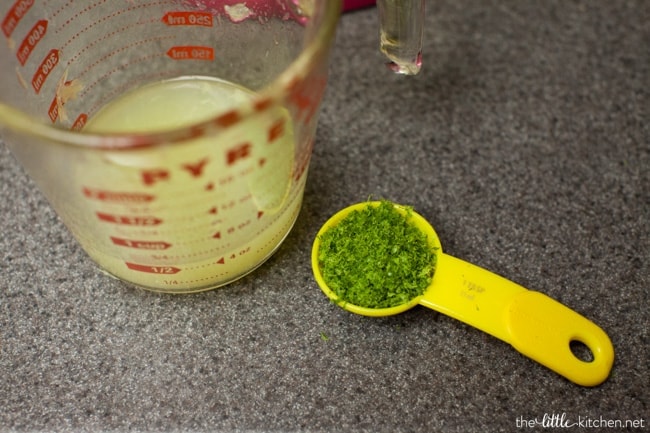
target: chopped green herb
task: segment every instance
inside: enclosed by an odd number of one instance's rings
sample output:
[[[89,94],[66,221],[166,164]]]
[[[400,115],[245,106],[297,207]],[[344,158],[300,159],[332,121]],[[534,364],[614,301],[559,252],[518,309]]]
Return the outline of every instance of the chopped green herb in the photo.
[[[353,211],[336,225],[322,234],[320,238],[321,244],[318,257],[321,274],[328,287],[338,296],[339,301],[367,308],[387,308],[401,305],[422,294],[431,282],[435,268],[435,250],[428,244],[427,237],[423,232],[410,223],[412,208],[407,208],[406,216],[399,212],[390,201],[382,200],[377,207],[370,204],[361,210]]]
[[[323,331],[322,333],[321,331],[320,336],[323,341],[328,341],[329,339],[329,338]]]

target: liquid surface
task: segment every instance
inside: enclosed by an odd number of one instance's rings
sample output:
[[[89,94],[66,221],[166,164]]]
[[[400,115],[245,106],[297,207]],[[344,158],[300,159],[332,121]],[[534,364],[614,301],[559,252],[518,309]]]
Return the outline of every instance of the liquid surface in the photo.
[[[197,291],[225,284],[249,272],[269,257],[288,233],[299,211],[304,178],[294,179],[294,141],[292,124],[286,109],[268,108],[253,118],[241,121],[220,132],[197,137],[186,142],[148,148],[105,152],[100,157],[89,155],[88,163],[78,174],[89,212],[70,227],[91,256],[110,274],[150,289],[166,291]],[[143,133],[185,127],[210,119],[252,99],[255,95],[246,89],[224,81],[197,77],[187,77],[153,84],[136,89],[109,103],[87,122],[85,131]]]
[[[252,99],[254,93],[234,84],[214,79],[199,77],[188,77],[151,84],[137,89],[121,96],[105,106],[86,123],[85,130],[95,132],[147,132],[168,130],[191,125],[206,120]]]

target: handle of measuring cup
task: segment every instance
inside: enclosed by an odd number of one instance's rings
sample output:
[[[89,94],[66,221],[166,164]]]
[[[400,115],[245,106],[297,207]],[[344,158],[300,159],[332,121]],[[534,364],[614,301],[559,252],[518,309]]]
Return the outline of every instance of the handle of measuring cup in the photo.
[[[436,271],[431,285],[420,301],[421,304],[475,327],[509,343],[521,353],[547,367],[577,384],[584,386],[595,386],[603,382],[609,375],[613,363],[614,355],[612,343],[604,331],[591,321],[553,299],[539,292],[531,291],[498,275],[472,264],[442,253],[437,258]],[[571,350],[571,345],[574,341],[587,345],[593,356],[593,361],[580,360]]]

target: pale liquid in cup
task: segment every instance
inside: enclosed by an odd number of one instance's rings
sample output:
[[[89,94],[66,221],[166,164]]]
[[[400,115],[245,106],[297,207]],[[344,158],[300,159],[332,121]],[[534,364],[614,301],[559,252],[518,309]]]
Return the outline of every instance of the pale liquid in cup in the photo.
[[[299,212],[305,175],[294,173],[295,148],[292,121],[284,108],[268,108],[252,119],[242,121],[215,135],[207,134],[183,143],[108,152],[99,157],[91,156],[85,168],[75,173],[90,204],[89,214],[71,222],[71,228],[87,251],[108,273],[154,290],[177,291],[197,291],[225,284],[251,271],[272,254],[290,230]],[[232,83],[205,77],[182,77],[145,86],[129,92],[110,102],[87,122],[84,131],[132,133],[170,130],[213,118],[253,98],[254,93]],[[94,164],[102,166],[94,173]]]

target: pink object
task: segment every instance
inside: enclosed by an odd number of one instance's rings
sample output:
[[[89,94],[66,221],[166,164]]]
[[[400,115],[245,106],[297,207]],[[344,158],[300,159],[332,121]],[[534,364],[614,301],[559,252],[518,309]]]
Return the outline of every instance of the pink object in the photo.
[[[343,11],[347,11],[351,10],[365,7],[370,6],[375,4],[375,0],[344,0],[343,5]]]

